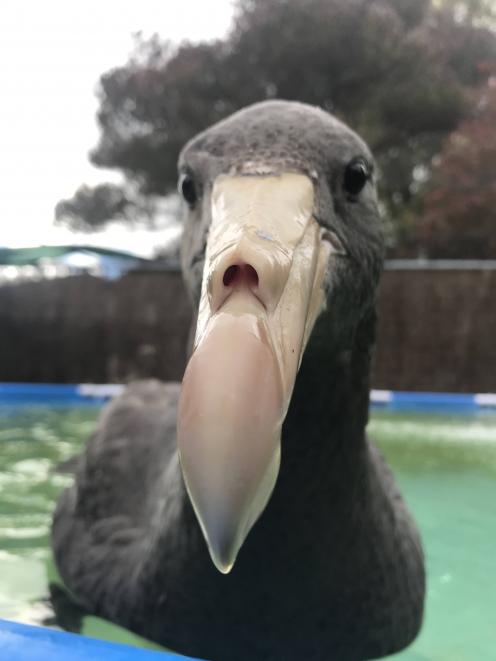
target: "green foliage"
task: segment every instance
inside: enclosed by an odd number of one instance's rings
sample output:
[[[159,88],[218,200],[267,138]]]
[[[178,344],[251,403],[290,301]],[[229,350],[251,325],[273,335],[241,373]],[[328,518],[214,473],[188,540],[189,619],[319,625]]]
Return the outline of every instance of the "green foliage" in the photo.
[[[100,79],[98,119],[101,131],[100,140],[90,158],[98,166],[119,169],[145,197],[151,194],[166,195],[176,187],[176,159],[182,145],[197,132],[243,106],[262,99],[275,97],[298,100],[321,106],[342,117],[368,141],[377,156],[381,172],[380,191],[393,225],[393,243],[405,232],[404,219],[411,218],[423,181],[428,179],[431,161],[447,134],[453,130],[467,113],[467,90],[481,84],[487,76],[479,64],[496,58],[496,40],[494,34],[474,20],[485,10],[484,0],[461,3],[472,7],[460,20],[460,10],[446,1],[437,7],[427,0],[238,0],[232,28],[225,40],[210,43],[184,44],[175,49],[157,36],[145,41],[138,36],[134,53],[127,64],[105,73]],[[422,182],[415,175],[423,171]]]

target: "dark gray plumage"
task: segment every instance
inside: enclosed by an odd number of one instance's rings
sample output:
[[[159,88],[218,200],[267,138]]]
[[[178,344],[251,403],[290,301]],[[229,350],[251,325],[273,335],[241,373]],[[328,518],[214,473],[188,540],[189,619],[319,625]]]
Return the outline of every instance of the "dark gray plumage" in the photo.
[[[283,430],[281,469],[276,487],[265,511],[248,536],[230,575],[221,575],[212,564],[182,481],[176,449],[176,410],[179,386],[151,381],[134,384],[106,409],[79,465],[74,486],[63,493],[53,521],[53,544],[56,560],[65,583],[87,609],[180,652],[217,661],[355,660],[380,657],[405,647],[418,633],[422,618],[424,591],[423,556],[418,534],[388,468],[374,445],[366,439],[370,364],[374,333],[374,297],[382,260],[383,243],[373,178],[356,197],[343,189],[344,170],[353,158],[362,157],[372,166],[372,158],[366,146],[350,129],[323,111],[300,104],[274,101],[251,106],[199,135],[181,153],[179,168],[192,176],[202,194],[197,206],[186,214],[182,268],[193,303],[198,304],[206,240],[210,219],[210,193],[215,176],[248,168],[304,172],[314,180],[317,220],[337,237],[346,250],[346,256],[333,256],[326,275],[327,309],[319,317],[306,349]]]

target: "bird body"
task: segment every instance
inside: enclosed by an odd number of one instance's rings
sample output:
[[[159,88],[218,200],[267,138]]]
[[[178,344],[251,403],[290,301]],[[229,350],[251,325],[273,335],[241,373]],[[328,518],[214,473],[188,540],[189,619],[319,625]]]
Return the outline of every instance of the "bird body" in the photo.
[[[324,111],[291,102],[267,102],[248,108],[195,138],[184,150],[179,163],[187,205],[183,252],[183,273],[192,300],[206,320],[204,332],[197,334],[196,343],[183,386],[146,381],[133,384],[106,409],[79,462],[74,485],[62,494],[54,519],[52,544],[63,581],[85,608],[177,651],[215,661],[353,660],[375,658],[400,650],[412,641],[421,626],[425,577],[420,537],[383,458],[366,436],[370,366],[374,337],[374,295],[382,258],[382,237],[371,173],[372,158],[362,140]],[[245,237],[216,254],[213,237],[219,221],[213,199],[220,177],[267,177],[281,191],[284,172],[297,172],[312,183],[310,228],[319,226],[315,255],[325,254],[328,263],[320,281],[315,258],[307,299],[322,291],[326,302],[299,334],[283,333],[280,350],[274,324],[283,314],[281,304],[294,311],[307,271],[292,286],[301,256],[290,261],[287,271],[257,253],[247,261],[251,244]],[[229,352],[218,321],[228,322],[235,352],[239,323],[256,324],[253,355],[274,355],[283,395],[268,415],[282,410],[281,429],[271,422],[268,460],[256,444],[265,431],[249,401],[242,413],[248,419],[219,446],[207,411],[198,426],[194,417],[219,392],[228,418],[231,395],[222,378],[227,373],[216,351]],[[280,467],[272,481],[274,443],[280,455]],[[292,352],[298,341],[297,369],[291,382]],[[263,217],[271,201],[254,204],[251,193],[249,207],[263,208]],[[272,367],[265,363],[254,372],[264,378]],[[233,513],[244,519],[243,527],[232,527]],[[243,214],[231,215],[227,202],[227,220],[235,224]],[[308,320],[312,306],[306,301],[301,314]],[[257,439],[250,439],[250,419],[257,430]],[[218,288],[216,282],[219,259],[223,259]],[[277,234],[279,226],[271,221],[270,232]],[[256,453],[255,468],[246,468]],[[230,282],[233,267],[239,280]]]

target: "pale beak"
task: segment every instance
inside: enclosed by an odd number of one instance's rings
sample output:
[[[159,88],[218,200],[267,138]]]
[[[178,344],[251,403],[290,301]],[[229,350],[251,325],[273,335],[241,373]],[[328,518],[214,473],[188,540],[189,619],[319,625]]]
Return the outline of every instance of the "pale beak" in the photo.
[[[223,573],[230,571],[242,544],[270,498],[279,471],[281,427],[288,408],[297,372],[307,340],[324,302],[322,285],[331,246],[321,239],[322,231],[313,217],[314,189],[311,179],[301,174],[287,173],[281,175],[218,177],[212,192],[212,221],[208,239],[194,352],[187,367],[183,381],[178,414],[178,444],[181,464],[187,489],[215,565]]]

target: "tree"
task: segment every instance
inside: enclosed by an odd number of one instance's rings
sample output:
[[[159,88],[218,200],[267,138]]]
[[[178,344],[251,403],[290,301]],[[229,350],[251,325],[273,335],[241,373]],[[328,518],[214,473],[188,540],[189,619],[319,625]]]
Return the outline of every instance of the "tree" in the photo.
[[[486,26],[491,25],[494,27],[494,22],[496,18],[496,8],[493,0],[437,0],[436,5],[442,8],[452,12],[456,15],[459,21],[472,25],[482,25]]]
[[[56,222],[70,225],[75,229],[85,231],[98,228],[106,224],[109,218],[124,218],[130,202],[121,187],[107,183],[98,185],[93,188],[83,185],[79,188],[71,199],[60,201],[55,208],[55,216]]]
[[[496,77],[490,78],[488,82],[476,96],[475,110],[472,117],[466,120],[446,140],[435,167],[429,191],[425,198],[424,211],[418,223],[417,240],[429,257],[448,258],[496,258],[496,179],[495,175],[496,153]]]
[[[341,116],[368,140],[378,159],[381,173],[380,187],[388,212],[399,229],[412,210],[434,155],[439,151],[443,138],[456,127],[466,111],[466,90],[483,82],[484,76],[477,63],[496,57],[496,38],[488,29],[457,18],[454,6],[435,7],[427,0],[238,0],[232,28],[226,39],[211,43],[185,44],[175,49],[157,36],[145,41],[138,36],[134,54],[126,65],[105,73],[100,79],[98,119],[101,131],[100,141],[90,156],[95,165],[120,170],[141,195],[165,195],[175,189],[177,156],[181,147],[192,135],[244,105],[274,96],[317,104]]]
[[[123,186],[110,183],[105,183],[92,187],[81,185],[71,199],[62,199],[55,207],[55,220],[57,224],[67,225],[77,231],[92,231],[102,229],[111,221],[120,221],[132,225],[143,225],[149,229],[157,229],[167,227],[177,217],[178,209],[178,200],[176,195],[174,199],[149,194],[145,196],[129,182]]]

